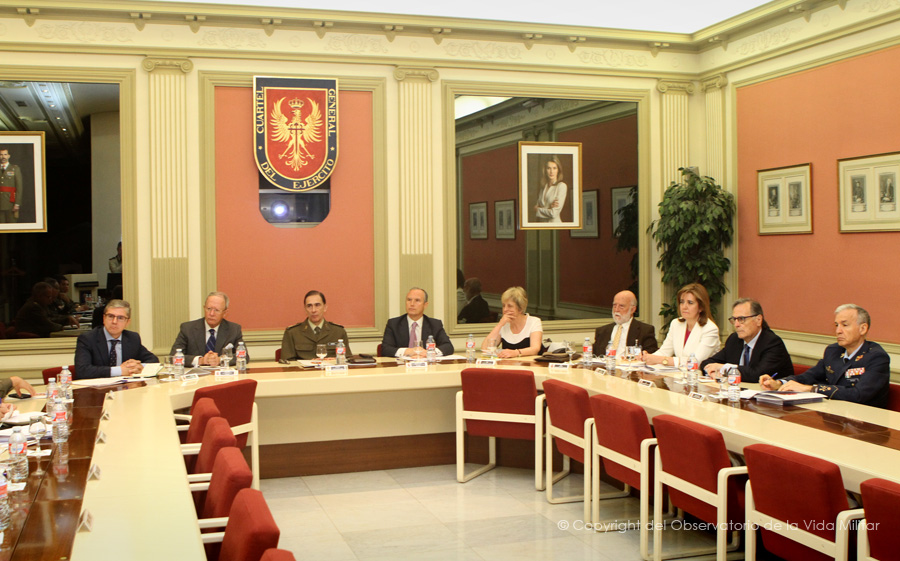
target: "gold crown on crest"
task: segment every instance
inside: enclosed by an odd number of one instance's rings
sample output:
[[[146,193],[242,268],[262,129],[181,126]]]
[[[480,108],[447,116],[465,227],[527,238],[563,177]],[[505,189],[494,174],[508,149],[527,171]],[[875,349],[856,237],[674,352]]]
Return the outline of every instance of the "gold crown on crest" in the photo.
[[[302,99],[298,98],[294,98],[289,101],[289,106],[293,109],[299,109],[303,107],[305,103]]]

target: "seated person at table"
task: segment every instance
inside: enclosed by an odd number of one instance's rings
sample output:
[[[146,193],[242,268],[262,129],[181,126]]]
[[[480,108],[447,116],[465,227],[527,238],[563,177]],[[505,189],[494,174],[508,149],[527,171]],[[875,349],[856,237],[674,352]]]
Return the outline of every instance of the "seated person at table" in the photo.
[[[890,358],[880,345],[866,340],[870,325],[870,316],[866,310],[854,304],[844,304],[835,309],[835,327],[837,342],[826,347],[823,358],[814,366],[801,374],[789,376],[779,381],[767,375],[761,376],[760,383],[764,390],[794,391],[819,393],[830,399],[849,401],[882,408],[888,407],[890,368]]]
[[[138,333],[124,330],[130,322],[131,311],[130,304],[123,300],[112,300],[106,305],[103,320],[103,326],[82,334],[77,339],[75,355],[75,379],[83,379],[137,375],[143,370],[142,363],[159,363],[158,358],[143,346]]]
[[[426,291],[417,287],[410,289],[406,297],[406,314],[389,320],[386,325],[383,337],[381,354],[387,357],[416,356],[425,356],[425,351],[419,344],[424,345],[430,335],[434,337],[438,356],[449,355],[453,354],[454,348],[444,329],[441,321],[424,315],[428,302],[428,296]]]
[[[200,365],[213,366],[219,366],[219,356],[228,344],[233,349],[237,348],[238,342],[243,341],[241,326],[225,319],[229,306],[229,297],[223,292],[212,292],[207,296],[204,306],[204,318],[182,323],[177,337],[169,354],[174,355],[179,347],[183,351],[186,364],[196,366]],[[232,350],[232,357],[231,364],[236,364],[236,358]],[[246,359],[249,363],[249,352]]]
[[[500,340],[498,347],[502,349],[498,354],[499,358],[513,358],[521,356],[537,355],[542,352],[542,323],[540,319],[525,313],[528,302],[526,291],[521,287],[513,287],[506,290],[501,296],[502,316],[498,323],[484,340],[482,344],[482,350],[488,350],[488,340]]]
[[[743,298],[736,301],[733,306],[732,317],[728,318],[735,331],[726,341],[725,346],[714,355],[701,363],[701,367],[710,377],[717,377],[723,366],[737,366],[741,374],[741,381],[757,383],[763,374],[768,374],[772,377],[783,378],[793,374],[793,365],[789,354],[781,338],[772,331],[765,320],[761,305],[753,299]]]
[[[466,280],[463,287],[466,297],[466,303],[461,309],[458,315],[458,322],[463,323],[478,323],[483,322],[490,317],[490,310],[488,304],[481,295],[482,289],[481,281],[477,277],[473,277]]]
[[[714,354],[719,349],[719,334],[718,327],[708,316],[710,308],[708,294],[705,288],[697,283],[691,283],[681,288],[677,295],[681,317],[674,319],[670,324],[666,338],[660,348],[653,353],[643,352],[643,358],[646,363],[652,365],[660,364],[664,365],[677,364],[682,360],[686,361],[693,353],[700,363]]]
[[[283,338],[281,349],[281,361],[300,360],[311,360],[316,358],[316,348],[318,344],[326,344],[328,358],[336,355],[336,344],[339,339],[343,340],[345,347],[345,356],[351,356],[348,336],[343,326],[326,321],[325,316],[327,309],[326,299],[323,293],[317,290],[311,290],[304,296],[304,305],[308,316],[306,320],[286,328]]]
[[[56,298],[51,307],[59,314],[64,315],[70,315],[75,312],[81,312],[90,308],[87,304],[80,305],[71,300],[68,293],[70,285],[69,279],[63,275],[59,275],[54,279],[58,284],[58,293]]]
[[[21,397],[23,393],[28,395],[35,396],[35,389],[27,382],[17,376],[12,376],[5,379],[0,379],[0,397],[4,397],[10,395]],[[0,403],[0,416],[4,416],[11,411],[15,409],[13,405],[6,402]],[[15,394],[10,394],[10,390],[14,390]]]
[[[616,357],[624,355],[626,346],[637,341],[645,351],[652,353],[658,349],[658,345],[655,335],[655,329],[652,325],[641,322],[633,317],[637,306],[637,299],[633,292],[626,290],[616,294],[613,301],[612,309],[614,322],[597,328],[595,332],[594,351],[598,356],[604,354],[608,344],[612,343],[616,350]]]
[[[43,281],[51,286],[53,299],[48,307],[50,312],[50,317],[51,321],[64,325],[70,325],[78,328],[78,321],[65,306],[60,307],[61,284],[53,277],[46,277]]]
[[[54,297],[54,292],[52,286],[45,282],[37,282],[32,289],[32,295],[19,310],[15,320],[16,330],[20,332],[32,333],[40,337],[49,337],[52,332],[60,331],[64,328],[63,324],[53,321],[50,308]],[[72,318],[76,327],[78,322]],[[67,321],[69,325],[73,323]]]

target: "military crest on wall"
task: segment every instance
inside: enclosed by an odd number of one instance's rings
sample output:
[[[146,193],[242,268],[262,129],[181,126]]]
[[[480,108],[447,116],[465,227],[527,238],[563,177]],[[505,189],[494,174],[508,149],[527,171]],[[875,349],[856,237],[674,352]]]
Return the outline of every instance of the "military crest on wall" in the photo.
[[[338,80],[265,77],[254,77],[254,129],[256,161],[260,172],[269,182],[286,191],[299,192],[311,190],[325,182],[334,170],[338,155]]]

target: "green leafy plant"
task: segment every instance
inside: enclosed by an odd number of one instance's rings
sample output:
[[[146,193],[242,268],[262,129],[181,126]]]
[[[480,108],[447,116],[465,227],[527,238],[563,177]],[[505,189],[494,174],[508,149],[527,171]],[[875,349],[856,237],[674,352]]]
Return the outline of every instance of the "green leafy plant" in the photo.
[[[616,210],[619,217],[620,221],[614,233],[616,237],[616,248],[617,252],[625,252],[636,250],[638,245],[638,221],[637,186],[633,186],[629,192],[629,203]],[[632,256],[630,265],[632,281],[631,285],[628,289],[637,294],[638,292],[639,261],[637,252],[635,251]]]
[[[662,281],[677,291],[682,286],[694,282],[702,284],[708,291],[711,303],[711,317],[715,317],[717,307],[726,291],[723,275],[730,269],[730,261],[724,256],[724,251],[733,241],[736,208],[734,196],[725,190],[711,177],[697,175],[693,169],[679,168],[682,175],[682,183],[674,183],[667,189],[659,206],[660,217],[651,224],[648,231],[653,237],[661,254],[657,265],[662,272]],[[660,311],[666,325],[678,315],[678,306],[673,297],[673,302],[664,303]]]

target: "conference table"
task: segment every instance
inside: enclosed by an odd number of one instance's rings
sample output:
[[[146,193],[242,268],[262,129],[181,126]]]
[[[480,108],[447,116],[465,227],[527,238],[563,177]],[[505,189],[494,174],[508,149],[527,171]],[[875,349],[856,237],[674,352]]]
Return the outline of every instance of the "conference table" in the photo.
[[[40,481],[29,480],[28,493],[18,500],[32,505],[4,538],[0,559],[60,559],[70,546],[72,561],[103,558],[205,560],[172,410],[188,407],[197,388],[232,381],[210,375],[186,382],[138,381],[112,388],[77,388],[65,479],[56,477],[53,466],[59,466],[59,450],[42,462],[49,474]],[[875,476],[900,481],[900,413],[843,402],[826,401],[798,406],[772,406],[746,401],[734,406],[710,397],[698,402],[676,374],[650,374],[618,369],[615,375],[579,367],[557,370],[527,359],[501,361],[492,368],[532,370],[538,383],[550,377],[584,387],[591,393],[606,393],[641,405],[651,419],[660,414],[679,415],[720,430],[730,451],[740,454],[746,445],[765,441],[832,461],[840,467],[847,490],[858,491],[860,482]],[[474,365],[456,359],[416,369],[397,364],[393,359],[379,359],[379,363],[335,375],[323,370],[256,361],[242,377],[258,380],[256,401],[259,408],[261,457],[284,444],[350,437],[454,432],[455,393],[460,387],[460,371]],[[718,388],[701,384],[695,391],[714,395]],[[41,400],[28,400],[21,407],[40,407]],[[80,519],[90,526],[77,529]]]

